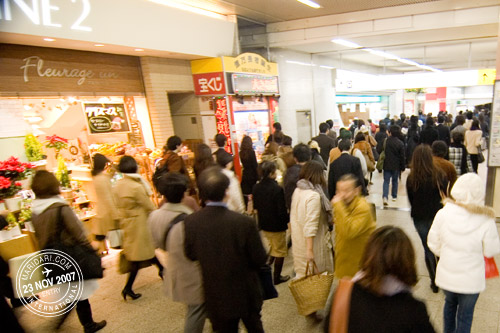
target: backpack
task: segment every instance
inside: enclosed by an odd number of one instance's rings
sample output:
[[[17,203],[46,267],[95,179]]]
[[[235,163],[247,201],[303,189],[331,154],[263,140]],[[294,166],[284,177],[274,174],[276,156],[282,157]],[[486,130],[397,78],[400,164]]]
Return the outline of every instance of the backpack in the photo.
[[[163,160],[159,160],[154,172],[152,176],[152,180],[153,184],[157,191],[159,191],[158,187],[159,181],[163,175],[169,172],[168,164],[166,160],[161,166],[161,161]]]

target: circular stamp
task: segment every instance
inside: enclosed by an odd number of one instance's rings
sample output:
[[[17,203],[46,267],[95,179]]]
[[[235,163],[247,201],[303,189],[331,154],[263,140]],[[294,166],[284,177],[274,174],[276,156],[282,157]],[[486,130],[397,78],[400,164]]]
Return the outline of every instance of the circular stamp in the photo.
[[[62,315],[70,311],[74,307],[81,297],[83,290],[83,277],[81,269],[75,260],[70,256],[64,252],[52,249],[45,249],[36,252],[25,259],[22,263],[17,272],[15,285],[17,294],[24,306],[34,314],[46,317],[54,317]]]

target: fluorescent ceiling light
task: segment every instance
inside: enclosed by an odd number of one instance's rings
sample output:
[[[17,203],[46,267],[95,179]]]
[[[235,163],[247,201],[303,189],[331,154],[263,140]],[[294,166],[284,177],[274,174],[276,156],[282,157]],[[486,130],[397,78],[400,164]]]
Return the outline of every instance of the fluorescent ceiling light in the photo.
[[[414,61],[408,59],[400,58],[396,60],[402,63],[409,64],[407,65],[419,66],[420,64]]]
[[[144,50],[145,49],[137,48],[134,50],[138,52],[143,52]]]
[[[103,44],[94,44],[95,47],[102,47],[105,45]]]
[[[307,66],[317,66],[311,63],[307,63],[298,61],[286,60],[286,63],[294,64],[298,65]]]
[[[55,41],[55,39],[51,38],[44,38],[44,41],[51,42]]]
[[[331,66],[321,65],[318,67],[322,68],[329,69],[333,69],[336,67]]]
[[[440,70],[427,65],[419,65],[421,64],[418,65],[416,66],[422,69],[431,71],[436,72],[443,72]]]
[[[321,6],[317,3],[313,1],[309,0],[296,0],[299,2],[308,6],[316,9],[321,8]]]
[[[385,58],[394,60],[398,60],[399,58],[398,56],[385,52],[379,50],[367,49],[362,49],[374,55],[376,55]]]
[[[222,20],[227,20],[227,16],[220,14],[214,12],[199,8],[190,6],[185,4],[181,1],[169,0],[148,0],[151,2],[158,4],[163,5],[198,14],[213,18],[219,19]]]
[[[353,42],[347,41],[348,40],[338,39],[332,39],[331,42],[341,45],[353,48],[361,48],[362,46]]]

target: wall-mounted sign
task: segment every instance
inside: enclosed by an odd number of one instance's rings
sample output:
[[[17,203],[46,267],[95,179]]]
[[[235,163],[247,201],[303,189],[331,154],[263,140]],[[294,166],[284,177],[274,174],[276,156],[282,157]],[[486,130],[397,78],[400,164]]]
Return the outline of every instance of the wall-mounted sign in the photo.
[[[224,80],[224,76],[222,72],[217,72],[215,73],[194,74],[193,77],[194,86],[196,95],[222,95],[226,94],[226,92]]]
[[[230,153],[232,153],[231,148],[231,137],[228,118],[228,110],[227,103],[225,98],[220,98],[215,101],[215,113],[216,121],[217,133],[225,135],[228,140],[227,145],[225,149]]]
[[[36,47],[7,44],[0,44],[0,53],[2,58],[0,62],[0,95],[13,95],[37,92],[50,93],[60,93],[69,92],[74,93],[97,92],[101,94],[124,93],[137,93],[142,94],[144,90],[140,70],[139,58],[135,57],[72,50]]]
[[[490,118],[491,123],[490,136],[489,148],[488,167],[500,167],[500,80],[496,80],[494,87],[494,95],[491,113]]]
[[[266,59],[259,55],[254,53],[244,53],[234,57],[223,57],[224,67],[225,72],[232,72],[247,73],[262,74],[278,76],[278,67],[276,63],[268,62]]]
[[[83,106],[84,111],[87,121],[88,130],[90,134],[126,133],[130,132],[129,120],[124,104],[116,103],[103,104],[99,103],[85,103]]]
[[[279,94],[278,81],[278,77],[274,76],[266,76],[250,74],[231,74],[232,83],[232,87],[235,94]]]

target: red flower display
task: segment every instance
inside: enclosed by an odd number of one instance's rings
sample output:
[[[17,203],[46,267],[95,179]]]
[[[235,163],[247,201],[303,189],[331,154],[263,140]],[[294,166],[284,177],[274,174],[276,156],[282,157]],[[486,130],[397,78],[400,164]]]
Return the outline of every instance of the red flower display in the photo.
[[[22,185],[19,181],[27,178],[31,173],[34,166],[30,163],[24,163],[18,160],[20,159],[14,157],[10,157],[9,159],[0,162],[0,198],[6,198],[14,196],[18,191],[22,189]]]
[[[68,140],[64,138],[60,137],[56,135],[51,135],[53,136],[46,136],[46,142],[45,146],[48,148],[52,148],[56,149],[57,152],[68,147]]]

